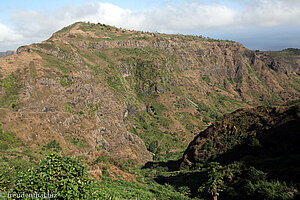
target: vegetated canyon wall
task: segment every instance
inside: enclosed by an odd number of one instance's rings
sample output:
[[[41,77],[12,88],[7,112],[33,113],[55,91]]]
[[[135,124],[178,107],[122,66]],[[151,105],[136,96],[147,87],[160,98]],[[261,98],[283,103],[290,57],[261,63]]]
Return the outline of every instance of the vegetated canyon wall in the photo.
[[[101,24],[76,23],[57,32],[49,39],[41,43],[20,47],[16,54],[0,60],[1,86],[0,90],[1,122],[4,128],[14,132],[28,145],[38,149],[40,144],[55,140],[60,143],[64,151],[72,155],[84,154],[93,149],[101,149],[107,151],[115,158],[136,160],[142,163],[152,160],[153,153],[164,153],[183,149],[199,131],[203,129],[218,116],[236,109],[256,105],[279,104],[289,99],[299,98],[299,56],[292,55],[295,65],[288,66],[283,61],[273,65],[277,58],[265,53],[258,54],[235,42],[215,40],[192,36],[160,34],[125,30]],[[156,141],[154,150],[152,141]],[[156,151],[151,154],[148,150]]]

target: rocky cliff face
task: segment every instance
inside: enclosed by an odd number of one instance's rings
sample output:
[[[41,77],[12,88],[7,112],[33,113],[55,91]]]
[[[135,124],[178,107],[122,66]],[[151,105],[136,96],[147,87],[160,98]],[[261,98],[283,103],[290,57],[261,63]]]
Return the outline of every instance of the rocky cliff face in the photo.
[[[60,74],[59,76],[50,70],[48,72],[42,65],[43,60],[37,53],[22,53],[22,55],[16,55],[7,60],[13,60],[12,64],[19,61],[25,67],[14,70],[10,69],[8,76],[2,79],[1,90],[2,99],[1,100],[1,119],[4,129],[15,132],[26,144],[31,145],[35,148],[42,146],[54,140],[59,141],[60,145],[71,155],[76,155],[89,152],[92,149],[102,149],[108,152],[116,158],[123,159],[133,159],[142,163],[152,159],[151,155],[146,149],[143,141],[138,137],[128,131],[124,119],[124,113],[126,109],[126,105],[118,101],[110,89],[97,82],[92,82],[92,75],[80,71],[75,72],[68,76]]]
[[[57,140],[63,147],[64,151],[73,154],[82,154],[94,149],[103,149],[116,158],[128,158],[137,160],[142,163],[153,159],[149,151],[155,154],[165,154],[182,150],[194,136],[218,116],[242,107],[250,107],[254,105],[276,104],[299,97],[299,67],[292,65],[288,67],[285,63],[274,66],[267,60],[270,56],[265,53],[258,54],[245,48],[240,43],[213,40],[192,36],[156,34],[124,30],[101,24],[76,23],[57,32],[49,39],[41,43],[20,47],[15,55],[0,60],[1,87],[0,91],[1,121],[5,129],[15,132],[27,144],[36,148],[42,143]],[[295,62],[299,62],[299,56],[294,56]]]

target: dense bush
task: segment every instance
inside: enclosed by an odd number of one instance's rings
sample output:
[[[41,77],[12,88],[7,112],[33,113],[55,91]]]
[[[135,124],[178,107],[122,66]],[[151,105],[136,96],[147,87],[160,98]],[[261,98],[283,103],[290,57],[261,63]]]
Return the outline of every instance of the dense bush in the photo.
[[[250,181],[249,181],[245,187],[245,188],[247,192],[246,194],[249,199],[255,199],[274,200],[286,200],[293,199],[294,194],[295,190],[294,192],[293,188],[287,186],[285,182],[275,181],[269,181],[261,180],[259,181],[254,183]]]
[[[1,162],[0,169],[0,191],[3,192],[7,190],[8,186],[9,186],[11,181],[10,178],[11,178],[10,176],[10,172],[11,170],[9,166],[2,163]]]
[[[85,167],[76,159],[71,157],[65,157],[56,153],[51,154],[45,159],[39,162],[38,167],[29,169],[25,172],[20,172],[15,182],[15,186],[12,192],[16,194],[24,193],[29,194],[39,193],[42,194],[44,193],[57,194],[56,198],[61,199],[86,199],[90,192],[91,181],[88,177]]]

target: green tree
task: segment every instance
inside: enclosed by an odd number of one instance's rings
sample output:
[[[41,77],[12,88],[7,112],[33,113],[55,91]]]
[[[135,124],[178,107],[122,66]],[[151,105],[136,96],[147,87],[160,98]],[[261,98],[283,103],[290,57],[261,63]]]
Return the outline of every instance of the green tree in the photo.
[[[220,192],[222,192],[224,188],[224,184],[223,177],[224,179],[223,167],[217,162],[210,162],[208,168],[208,180],[200,187],[198,191],[200,192],[204,192],[205,191],[209,193],[213,199],[213,200],[217,200]]]
[[[156,140],[152,141],[149,145],[148,150],[153,153],[157,153],[158,143],[158,142],[159,141]]]

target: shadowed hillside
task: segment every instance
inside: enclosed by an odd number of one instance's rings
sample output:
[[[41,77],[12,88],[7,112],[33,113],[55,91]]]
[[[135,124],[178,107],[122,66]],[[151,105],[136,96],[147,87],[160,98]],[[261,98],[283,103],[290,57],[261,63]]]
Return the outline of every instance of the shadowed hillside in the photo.
[[[217,159],[223,162],[231,162],[235,160],[239,160],[246,155],[261,156],[282,155],[298,154],[300,149],[298,148],[299,136],[299,130],[300,104],[298,102],[288,106],[268,107],[260,107],[248,109],[242,109],[220,117],[215,123],[195,137],[185,152],[181,166],[191,166],[198,161],[201,160]]]
[[[163,173],[156,177],[156,181],[161,184],[171,184],[180,190],[185,189],[187,195],[196,199],[200,198],[209,199],[220,197],[220,199],[299,199],[298,193],[300,184],[300,149],[299,145],[300,139],[300,100],[282,106],[272,107],[259,107],[248,109],[241,109],[221,117],[212,125],[195,137],[188,147],[184,154],[182,159],[177,162],[157,163],[147,164],[145,168],[150,168],[158,170],[161,166],[172,171]],[[181,167],[180,172],[176,172],[176,165]]]

